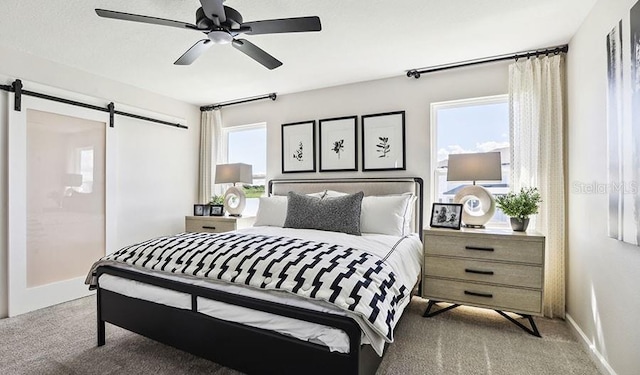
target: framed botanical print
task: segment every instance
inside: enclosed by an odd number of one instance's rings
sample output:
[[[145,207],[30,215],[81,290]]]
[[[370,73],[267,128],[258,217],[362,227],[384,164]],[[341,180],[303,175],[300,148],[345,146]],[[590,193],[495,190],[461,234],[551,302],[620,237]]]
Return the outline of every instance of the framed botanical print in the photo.
[[[319,120],[319,143],[320,155],[319,168],[320,172],[327,171],[357,171],[357,116],[344,117]]]
[[[405,149],[405,111],[400,111],[396,112],[382,113],[362,116],[362,141],[363,171],[406,170],[405,159],[406,152]]]
[[[283,124],[281,129],[282,143],[282,173],[289,173],[312,172],[316,172],[315,159],[315,120],[295,123]]]

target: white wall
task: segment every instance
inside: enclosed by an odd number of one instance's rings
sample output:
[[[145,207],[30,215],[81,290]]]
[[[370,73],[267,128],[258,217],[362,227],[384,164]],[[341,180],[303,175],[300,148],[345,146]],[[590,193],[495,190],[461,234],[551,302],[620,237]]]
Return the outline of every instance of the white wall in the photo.
[[[579,183],[607,183],[607,160],[606,95],[607,75],[606,36],[621,19],[625,19],[623,34],[628,35],[629,10],[636,0],[600,0],[571,41],[568,59],[569,124],[568,129],[568,252],[567,307],[569,319],[600,358],[606,371],[622,374],[638,374],[640,370],[640,329],[637,324],[637,314],[640,309],[640,248],[607,237],[608,202],[606,194],[578,194],[571,191],[572,184]],[[630,59],[626,53],[624,59]]]
[[[223,123],[225,127],[263,122],[267,122],[267,180],[275,178],[302,178],[419,176],[425,180],[425,197],[430,197],[430,103],[449,100],[506,94],[508,90],[508,62],[501,62],[457,69],[424,75],[418,80],[401,75],[391,78],[279,96],[275,102],[268,100],[247,104],[227,107],[222,110]],[[360,121],[358,118],[358,154],[359,172],[288,173],[281,174],[281,124],[302,121],[354,115],[365,115],[400,110],[406,110],[406,171],[372,172],[362,172]],[[429,213],[431,208],[425,200],[425,213]],[[316,169],[318,159],[316,154]]]
[[[24,89],[43,92],[48,94],[104,106],[111,101],[116,102],[116,109],[166,120],[179,121],[188,126],[188,130],[180,129],[116,115],[116,156],[117,202],[115,207],[117,224],[116,248],[154,236],[175,233],[184,230],[184,216],[192,212],[192,205],[197,199],[200,112],[198,107],[152,93],[0,46],[0,83],[7,85],[17,78],[23,80]],[[0,199],[1,203],[0,220],[0,317],[7,317],[7,210],[7,95],[6,91],[0,91]]]

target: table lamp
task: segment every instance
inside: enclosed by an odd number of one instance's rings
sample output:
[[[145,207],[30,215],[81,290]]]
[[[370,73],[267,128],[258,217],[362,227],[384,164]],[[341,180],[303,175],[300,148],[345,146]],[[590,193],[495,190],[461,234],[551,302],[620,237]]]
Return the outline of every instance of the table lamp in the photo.
[[[458,191],[454,198],[454,203],[460,203],[463,205],[462,216],[462,221],[466,227],[481,228],[493,217],[496,208],[494,196],[485,188],[475,184],[477,181],[502,180],[501,165],[501,159],[500,152],[488,152],[486,153],[450,154],[448,160],[447,177],[447,181],[472,181],[474,184],[466,186]]]
[[[239,188],[235,186],[236,183],[253,183],[252,170],[252,166],[248,164],[238,163],[234,163],[232,164],[220,164],[216,166],[215,181],[216,184],[229,183],[233,183],[234,185],[229,187],[225,193],[224,203],[224,207],[230,216],[241,216],[246,204],[246,197],[242,187]]]
[[[66,173],[63,177],[63,182],[65,189],[63,195],[69,198],[73,193],[75,189],[73,188],[77,188],[83,185],[83,174]]]

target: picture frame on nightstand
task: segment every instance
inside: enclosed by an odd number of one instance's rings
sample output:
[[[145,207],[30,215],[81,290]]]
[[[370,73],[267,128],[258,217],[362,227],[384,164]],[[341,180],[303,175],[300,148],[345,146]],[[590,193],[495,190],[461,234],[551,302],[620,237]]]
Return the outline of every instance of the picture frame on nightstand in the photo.
[[[194,204],[194,216],[210,216],[211,209],[210,205],[206,204]]]
[[[210,207],[210,216],[224,216],[224,206],[222,205],[209,205]]]
[[[462,204],[452,203],[433,203],[430,222],[430,226],[436,228],[446,228],[458,230],[461,228]]]

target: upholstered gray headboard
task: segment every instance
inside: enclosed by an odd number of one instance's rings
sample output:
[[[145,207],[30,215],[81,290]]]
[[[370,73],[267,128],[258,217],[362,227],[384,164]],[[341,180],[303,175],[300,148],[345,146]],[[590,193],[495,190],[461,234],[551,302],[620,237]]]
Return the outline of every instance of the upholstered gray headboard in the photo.
[[[272,195],[286,195],[290,190],[302,194],[313,193],[325,190],[333,190],[348,193],[356,193],[360,191],[364,192],[365,196],[412,193],[417,197],[414,209],[414,219],[412,223],[412,229],[422,240],[423,216],[423,180],[418,177],[404,177],[400,178],[356,178],[334,179],[278,179],[269,181],[268,186],[268,193]]]

